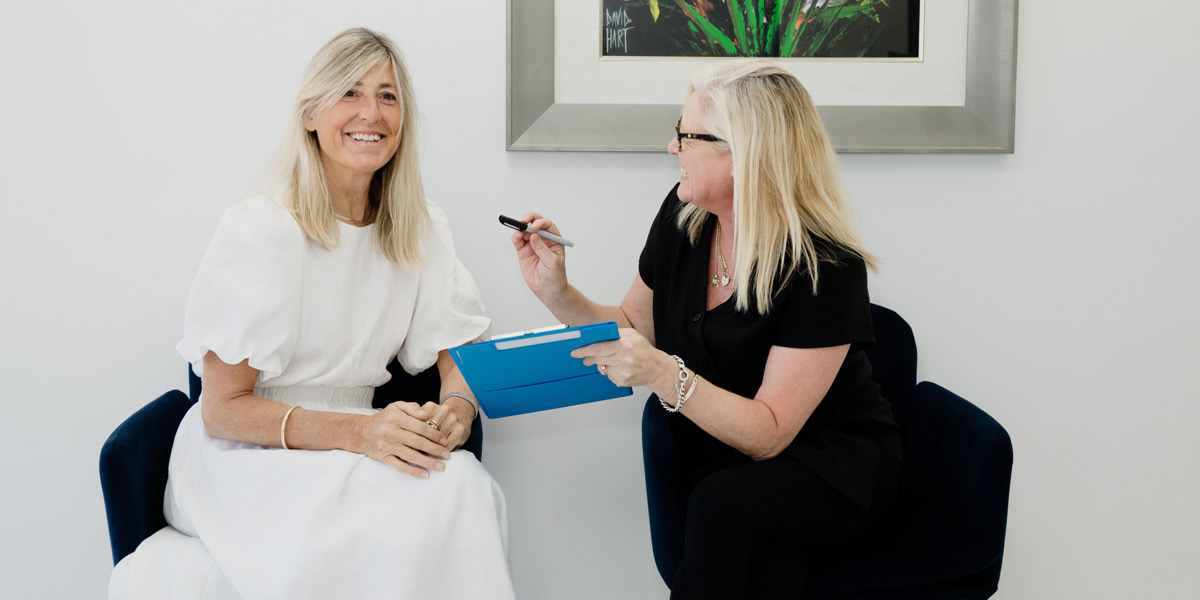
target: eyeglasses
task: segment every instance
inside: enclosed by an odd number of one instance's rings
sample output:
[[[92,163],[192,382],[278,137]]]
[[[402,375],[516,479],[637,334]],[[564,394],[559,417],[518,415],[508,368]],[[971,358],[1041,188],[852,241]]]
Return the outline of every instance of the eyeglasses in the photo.
[[[676,138],[682,149],[682,142],[684,139],[688,139],[711,142],[719,142],[724,141],[710,134],[686,133],[680,131],[682,120],[681,116],[675,127]]]

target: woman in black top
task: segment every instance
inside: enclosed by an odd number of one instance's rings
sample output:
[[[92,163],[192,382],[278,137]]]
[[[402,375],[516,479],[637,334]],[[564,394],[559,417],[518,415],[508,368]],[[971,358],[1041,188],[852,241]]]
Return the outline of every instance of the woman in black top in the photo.
[[[634,283],[619,307],[597,305],[566,282],[563,247],[526,232],[512,236],[529,289],[564,323],[575,325],[612,320],[622,325],[621,338],[574,351],[619,385],[646,386],[658,396],[676,440],[690,490],[684,522],[683,555],[672,586],[672,598],[798,597],[813,554],[863,534],[884,514],[897,495],[902,474],[900,438],[889,404],[881,396],[862,348],[873,342],[865,270],[874,264],[848,223],[834,152],[809,96],[793,75],[765,61],[745,60],[720,63],[693,74],[688,99],[668,150],[681,161],[681,181],[668,195],[650,229]],[[523,218],[534,228],[559,233],[550,220],[532,212]]]

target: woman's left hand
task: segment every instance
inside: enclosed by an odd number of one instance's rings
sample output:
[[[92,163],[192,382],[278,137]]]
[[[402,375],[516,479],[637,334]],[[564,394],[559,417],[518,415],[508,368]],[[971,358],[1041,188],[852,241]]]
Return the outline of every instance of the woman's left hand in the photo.
[[[432,422],[437,424],[437,429],[448,440],[444,445],[452,451],[461,447],[469,437],[471,429],[471,420],[474,410],[469,404],[453,397],[448,399],[446,404],[439,405],[435,402],[428,402],[421,406],[426,413],[432,415],[427,422],[432,426]],[[467,405],[465,411],[456,402]]]
[[[632,328],[621,328],[619,339],[587,345],[572,351],[571,355],[576,358],[582,358],[585,365],[594,365],[615,384],[621,386],[645,386],[658,393],[663,389],[674,387],[674,379],[676,375],[676,363],[671,357],[653,346],[645,337]]]

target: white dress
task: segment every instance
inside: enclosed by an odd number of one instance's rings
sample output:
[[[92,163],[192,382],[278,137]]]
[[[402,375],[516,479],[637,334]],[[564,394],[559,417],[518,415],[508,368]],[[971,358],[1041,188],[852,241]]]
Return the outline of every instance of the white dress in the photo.
[[[413,478],[363,455],[340,451],[281,450],[207,436],[197,403],[181,422],[172,450],[164,509],[168,524],[117,565],[110,582],[110,599],[288,599],[317,598],[508,599],[514,597],[507,557],[506,509],[501,489],[469,451],[454,451],[443,472],[431,472],[428,480]],[[456,258],[449,226],[441,210],[429,203],[435,226],[426,244],[425,265],[419,272],[409,272],[388,261],[376,248],[374,225],[360,228],[339,224],[340,243],[330,252],[309,241],[290,214],[266,197],[253,197],[227,210],[203,259],[188,301],[184,338],[177,348],[199,375],[208,350],[232,365],[245,359],[260,372],[254,394],[309,409],[371,414],[374,388],[390,379],[385,367],[393,356],[414,375],[436,363],[437,351],[484,336],[490,325],[471,277]]]

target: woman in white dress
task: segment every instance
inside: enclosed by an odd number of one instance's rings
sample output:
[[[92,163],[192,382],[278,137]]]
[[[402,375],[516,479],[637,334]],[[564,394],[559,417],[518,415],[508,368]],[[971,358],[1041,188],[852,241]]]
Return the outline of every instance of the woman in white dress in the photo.
[[[280,153],[277,184],[272,194],[246,199],[227,210],[202,261],[189,298],[180,352],[203,378],[203,396],[181,423],[172,451],[164,510],[170,526],[154,534],[116,567],[109,589],[112,598],[290,598],[512,598],[504,498],[497,484],[463,445],[478,411],[474,398],[445,349],[483,337],[490,326],[472,279],[457,259],[445,214],[424,197],[418,165],[415,104],[405,64],[393,41],[367,29],[352,29],[337,35],[310,61]],[[372,409],[373,390],[390,379],[386,367],[394,356],[409,374],[437,365],[441,376],[441,403],[396,402],[381,410]]]

